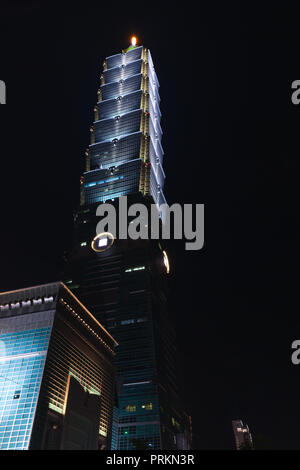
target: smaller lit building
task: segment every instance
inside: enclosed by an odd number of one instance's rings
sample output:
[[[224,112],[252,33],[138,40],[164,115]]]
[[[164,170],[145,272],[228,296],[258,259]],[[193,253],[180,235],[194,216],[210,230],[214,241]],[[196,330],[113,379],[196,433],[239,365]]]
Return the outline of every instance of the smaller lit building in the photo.
[[[0,293],[0,449],[20,450],[35,449],[101,449],[110,448],[114,391],[114,375],[113,358],[116,341],[62,282],[48,284],[9,292]]]
[[[235,438],[236,448],[238,450],[249,450],[253,449],[253,443],[251,434],[248,426],[243,424],[242,420],[233,420],[232,423],[233,430]]]

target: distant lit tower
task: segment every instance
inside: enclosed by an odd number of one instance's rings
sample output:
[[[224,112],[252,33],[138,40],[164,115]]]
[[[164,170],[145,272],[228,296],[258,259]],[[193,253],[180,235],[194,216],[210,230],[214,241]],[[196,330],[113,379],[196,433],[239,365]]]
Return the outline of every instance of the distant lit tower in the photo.
[[[236,445],[236,449],[239,450],[249,450],[253,449],[253,443],[251,434],[248,426],[243,424],[242,420],[233,420],[232,423],[233,430],[235,438]]]
[[[190,423],[180,401],[177,379],[176,342],[171,316],[167,308],[167,278],[170,268],[166,251],[159,240],[115,240],[112,234],[106,233],[95,236],[97,222],[96,209],[100,203],[108,202],[118,207],[118,197],[128,196],[128,205],[135,202],[155,203],[158,208],[165,201],[163,190],[165,175],[162,167],[163,155],[161,141],[159,85],[149,49],[137,45],[134,37],[131,46],[123,52],[106,58],[104,62],[94,121],[91,131],[91,143],[86,153],[86,171],[81,178],[81,204],[75,215],[74,239],[66,268],[65,282],[113,335],[119,343],[115,360],[118,406],[114,414],[114,423],[118,425],[117,433],[113,428],[113,449],[134,449],[137,441],[150,449],[188,449],[190,445]]]

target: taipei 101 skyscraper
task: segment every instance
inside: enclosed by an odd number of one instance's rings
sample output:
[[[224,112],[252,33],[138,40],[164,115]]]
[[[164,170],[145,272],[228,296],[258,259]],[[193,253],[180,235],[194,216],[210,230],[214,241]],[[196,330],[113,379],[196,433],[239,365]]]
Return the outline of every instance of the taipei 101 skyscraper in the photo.
[[[163,150],[161,144],[160,107],[159,85],[149,50],[136,44],[136,38],[132,38],[132,45],[121,53],[107,57],[104,62],[94,120],[91,130],[91,141],[85,156],[87,169],[81,178],[80,205],[74,216],[74,237],[66,265],[65,283],[92,313],[107,329],[118,342],[115,360],[116,376],[115,413],[110,447],[114,450],[149,449],[189,449],[191,438],[191,421],[183,410],[178,383],[176,341],[171,313],[167,307],[167,279],[170,267],[165,247],[160,240],[142,239],[119,239],[108,233],[96,236],[96,226],[100,219],[96,215],[96,208],[103,203],[111,203],[118,211],[118,199],[122,196],[127,196],[128,205],[138,202],[159,206],[165,202],[163,190],[165,176],[163,168]]]

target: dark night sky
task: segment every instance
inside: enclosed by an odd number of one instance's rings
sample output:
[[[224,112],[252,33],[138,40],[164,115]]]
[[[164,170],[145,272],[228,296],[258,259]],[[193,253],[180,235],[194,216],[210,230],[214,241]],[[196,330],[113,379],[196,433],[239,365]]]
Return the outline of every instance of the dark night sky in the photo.
[[[83,3],[81,7],[31,2],[7,2],[0,9],[0,77],[7,85],[7,105],[0,108],[1,200],[0,290],[14,289],[56,280],[60,277],[63,251],[69,247],[72,231],[72,213],[79,199],[79,177],[83,168],[84,152],[89,142],[89,133],[103,59],[126,48],[133,33],[151,51],[160,85],[166,180],[165,192],[168,203],[205,203],[205,247],[198,252],[186,252],[180,242],[171,244],[171,306],[178,329],[178,339],[184,370],[185,395],[193,418],[196,449],[230,449],[234,445],[230,419],[241,418],[247,422],[259,446],[281,449],[300,449],[300,367],[291,365],[291,342],[300,337],[298,286],[299,244],[299,212],[298,203],[300,132],[300,108],[291,104],[291,82],[300,78],[298,45],[300,38],[299,12],[292,3],[280,2],[268,6],[263,2],[200,2],[199,12],[187,7],[148,2],[123,2],[119,9],[116,2]]]

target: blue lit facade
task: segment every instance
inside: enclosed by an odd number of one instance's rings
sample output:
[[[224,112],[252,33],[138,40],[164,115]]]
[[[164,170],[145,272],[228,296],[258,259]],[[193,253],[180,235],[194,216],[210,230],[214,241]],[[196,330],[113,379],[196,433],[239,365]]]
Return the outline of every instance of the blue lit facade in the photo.
[[[0,449],[21,450],[28,449],[39,393],[52,326],[53,317],[50,313],[47,319],[42,319],[38,316],[27,318],[28,322],[19,325],[10,321],[0,321],[0,337],[2,353],[0,359]]]

